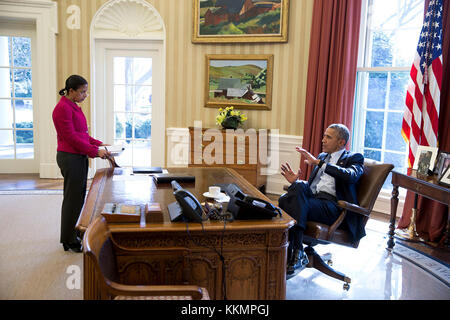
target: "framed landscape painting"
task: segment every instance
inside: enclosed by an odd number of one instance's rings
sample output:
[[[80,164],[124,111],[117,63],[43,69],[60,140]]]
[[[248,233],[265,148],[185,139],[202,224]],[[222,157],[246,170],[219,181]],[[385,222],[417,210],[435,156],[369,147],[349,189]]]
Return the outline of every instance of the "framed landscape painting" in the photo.
[[[240,109],[271,109],[273,70],[273,55],[206,55],[206,80],[205,93],[206,107],[220,107],[233,106]]]
[[[194,8],[193,31],[192,42],[197,43],[234,42],[287,42],[289,0],[192,0],[194,4]]]

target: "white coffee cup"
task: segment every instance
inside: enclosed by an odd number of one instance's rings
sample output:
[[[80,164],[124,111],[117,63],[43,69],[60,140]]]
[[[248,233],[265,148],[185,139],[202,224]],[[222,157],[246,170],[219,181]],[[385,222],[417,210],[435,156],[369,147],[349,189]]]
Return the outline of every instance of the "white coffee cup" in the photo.
[[[216,197],[220,195],[220,187],[216,186],[210,186],[208,191],[209,191],[210,196],[212,197]]]

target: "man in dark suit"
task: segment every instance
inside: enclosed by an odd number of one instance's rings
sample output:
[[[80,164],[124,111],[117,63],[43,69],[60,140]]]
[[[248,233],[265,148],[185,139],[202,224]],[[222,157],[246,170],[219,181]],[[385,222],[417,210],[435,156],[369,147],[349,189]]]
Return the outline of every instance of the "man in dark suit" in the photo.
[[[303,233],[306,228],[306,221],[314,221],[330,225],[334,223],[342,212],[337,205],[337,200],[343,200],[358,205],[356,189],[358,181],[363,173],[364,156],[358,153],[354,153],[344,150],[349,138],[349,130],[343,124],[332,124],[325,131],[322,141],[322,151],[317,158],[304,149],[296,147],[306,163],[315,166],[307,182],[299,180],[301,170],[294,172],[288,163],[281,166],[281,173],[290,184],[288,192],[280,197],[279,206],[296,220],[297,224],[289,230],[289,240],[287,270],[287,278],[291,277],[308,264],[308,259],[303,250]],[[342,226],[348,229],[354,241],[356,241],[365,236],[364,226],[360,215],[349,212],[344,220]]]

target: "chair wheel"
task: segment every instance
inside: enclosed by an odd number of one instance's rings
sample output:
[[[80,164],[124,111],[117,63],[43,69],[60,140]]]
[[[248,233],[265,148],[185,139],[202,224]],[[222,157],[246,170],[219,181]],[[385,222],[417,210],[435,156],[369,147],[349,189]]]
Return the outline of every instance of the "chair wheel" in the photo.
[[[350,289],[350,284],[348,283],[344,283],[343,288],[346,292],[347,291]]]

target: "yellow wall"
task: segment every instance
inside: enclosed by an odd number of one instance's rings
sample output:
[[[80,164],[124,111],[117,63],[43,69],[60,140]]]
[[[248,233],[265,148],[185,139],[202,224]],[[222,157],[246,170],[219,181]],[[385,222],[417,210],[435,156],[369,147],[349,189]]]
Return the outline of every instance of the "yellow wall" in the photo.
[[[193,12],[192,0],[146,0],[162,15],[166,28],[166,127],[185,127],[192,126],[195,120],[201,120],[204,127],[213,127],[217,109],[204,107],[205,65],[205,54],[274,54],[274,72],[272,110],[268,111],[244,110],[248,117],[246,127],[280,129],[280,134],[303,135],[304,104],[305,98],[311,19],[312,21],[313,0],[290,0],[288,42],[268,44],[264,43],[250,44],[192,44],[191,39]],[[57,82],[58,88],[63,88],[65,79],[72,74],[80,74],[90,82],[90,54],[89,33],[91,21],[96,12],[107,0],[57,0],[58,10],[59,33],[57,37]],[[73,4],[81,8],[81,29],[71,30],[66,27],[66,21],[69,16],[66,8]],[[83,103],[83,109],[90,123],[89,98]]]

